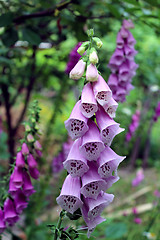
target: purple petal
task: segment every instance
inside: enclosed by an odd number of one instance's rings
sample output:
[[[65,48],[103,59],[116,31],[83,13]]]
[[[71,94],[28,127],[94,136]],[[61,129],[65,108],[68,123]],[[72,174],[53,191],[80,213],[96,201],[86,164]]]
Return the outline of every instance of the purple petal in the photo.
[[[98,162],[99,167],[98,170],[99,175],[103,178],[106,178],[112,176],[113,171],[116,172],[119,164],[126,158],[121,156],[120,156],[115,153],[110,147],[106,146],[105,150],[101,153],[100,157],[97,162]]]
[[[37,163],[32,154],[30,154],[27,156],[27,160],[29,168],[36,168],[38,164]]]
[[[127,30],[122,26],[120,30],[121,37],[124,39],[126,39],[129,35],[129,31]]]
[[[133,61],[129,61],[129,66],[130,70],[134,72],[135,70],[136,72],[136,69],[140,66]]]
[[[124,102],[122,101],[126,98],[125,97],[127,94],[125,89],[121,87],[118,87],[117,92],[116,94],[120,102]]]
[[[82,207],[82,203],[83,204],[80,198],[80,188],[81,186],[80,179],[79,177],[73,178],[72,179],[71,175],[68,175],[65,180],[63,184],[61,192],[59,197],[56,198],[57,203],[65,210],[70,213],[73,214],[78,208]]]
[[[115,113],[117,109],[118,105],[118,104],[112,97],[109,102],[105,105],[103,107],[106,113],[112,118],[116,117],[115,116]]]
[[[136,43],[136,41],[131,33],[132,32],[129,32],[127,40],[127,45],[131,48],[133,48]]]
[[[121,65],[124,60],[124,54],[123,49],[119,49],[117,48],[111,57],[110,61],[111,62],[109,63],[114,62],[114,64],[119,66],[120,65]]]
[[[88,118],[91,118],[98,109],[97,103],[94,96],[92,87],[91,83],[87,83],[83,88],[81,98],[81,102],[80,109],[83,115]]]
[[[29,154],[29,150],[27,145],[28,144],[24,143],[23,142],[21,151],[24,156]]]
[[[29,172],[32,178],[37,179],[39,178],[40,174],[40,173],[37,168],[33,168],[29,167]]]
[[[106,183],[106,189],[104,190],[107,190],[109,188],[116,182],[120,179],[118,175],[117,176],[117,172],[116,171],[114,176],[111,176],[105,179]]]
[[[83,43],[78,43],[72,50],[69,57],[69,63],[68,61],[67,66],[65,71],[68,75],[70,72],[74,67],[77,63],[81,57],[80,53],[79,55],[77,51],[77,50],[81,45]]]
[[[126,88],[126,92],[128,95],[130,91],[134,89],[134,86],[132,84],[128,83],[127,84]]]
[[[89,120],[88,123],[89,129],[86,133],[82,138],[82,144],[80,148],[80,151],[85,158],[90,161],[94,160],[98,160],[97,159],[102,151],[104,150],[104,144],[101,140],[99,131],[96,124],[91,120]]]
[[[9,188],[8,192],[13,196],[14,196],[18,189],[15,185],[13,181],[13,172],[10,177],[9,186]]]
[[[0,207],[0,234],[3,233],[4,229],[5,231],[6,226],[4,216],[4,212]]]
[[[87,62],[84,62],[81,58],[81,61],[80,59],[71,71],[69,75],[70,78],[76,80],[80,79],[83,75],[85,69],[86,63]]]
[[[119,76],[120,80],[127,81],[129,79],[130,75],[130,69],[129,65],[127,61],[123,62],[121,66],[119,68]]]
[[[124,19],[123,22],[123,27],[126,29],[134,28],[134,24],[133,23],[130,19],[128,20]]]
[[[94,220],[95,218],[101,214],[105,207],[106,207],[113,201],[114,197],[114,195],[113,194],[109,194],[105,193],[102,191],[101,191],[97,198],[98,199],[85,198],[84,200],[84,204],[87,205],[88,209],[88,217],[90,220]]]
[[[112,90],[113,92],[113,88],[115,91],[117,88],[118,82],[118,78],[116,74],[112,74],[109,76],[108,83],[109,86]]]
[[[72,146],[72,147],[66,160],[63,164],[65,169],[69,172],[72,177],[81,177],[84,173],[88,171],[89,168],[87,164],[87,160],[82,156],[79,150],[80,145],[81,143],[81,139],[77,139]]]
[[[118,123],[117,123],[112,119],[108,116],[108,115],[104,110],[104,109],[99,107],[99,109],[96,114],[96,119],[99,129],[100,127],[102,141],[109,146],[110,146],[114,137],[121,132],[125,130],[121,128],[120,128]]]
[[[25,165],[25,161],[21,151],[17,153],[16,160],[16,166],[19,167],[24,167]]]
[[[109,101],[111,98],[112,94],[111,90],[103,78],[99,75],[98,80],[98,81],[93,83],[93,89],[95,97],[98,103],[103,106],[104,105],[109,102]]]
[[[87,234],[88,238],[89,238],[91,234],[97,225],[101,223],[107,219],[101,218],[103,217],[98,216],[95,218],[93,219],[95,220],[90,220],[88,217],[88,210],[87,206],[83,205],[82,210],[81,208],[82,212],[82,216],[84,220],[88,227],[88,232]]]
[[[133,60],[135,55],[138,53],[135,49],[131,48],[129,48],[126,44],[124,47],[124,51],[127,59],[132,60]]]
[[[26,198],[22,191],[22,190],[19,189],[16,193],[14,200],[15,204],[16,211],[19,215],[23,210],[24,209],[27,207],[28,203],[26,200]]]
[[[12,181],[16,188],[20,188],[22,186],[23,182],[23,168],[22,168],[15,166],[14,171],[12,177]]]
[[[75,105],[68,120],[65,121],[65,126],[69,134],[74,141],[76,139],[83,136],[88,130],[87,121],[88,119],[85,117],[83,115],[80,110],[80,107],[81,101],[78,101]]]
[[[122,47],[123,49],[124,43],[124,39],[122,37],[120,32],[118,32],[117,37],[117,41],[116,39],[117,43],[117,47],[121,49]]]
[[[14,201],[13,201],[9,198],[7,198],[4,203],[4,217],[5,221],[6,221],[10,224],[12,225],[12,223],[17,221],[17,215],[15,207]]]
[[[23,191],[24,193],[27,197],[34,193],[35,191],[30,179],[30,177],[26,171],[24,171],[23,178]]]
[[[108,67],[110,68],[111,72],[115,74],[118,70],[119,66],[115,64],[114,60],[111,58],[109,62]]]
[[[89,163],[89,166],[90,168],[87,173],[85,173],[82,177],[82,184],[81,193],[87,198],[92,198],[96,199],[99,194],[101,190],[105,190],[106,188],[106,182],[102,179],[98,173],[98,170],[95,164],[93,163]]]

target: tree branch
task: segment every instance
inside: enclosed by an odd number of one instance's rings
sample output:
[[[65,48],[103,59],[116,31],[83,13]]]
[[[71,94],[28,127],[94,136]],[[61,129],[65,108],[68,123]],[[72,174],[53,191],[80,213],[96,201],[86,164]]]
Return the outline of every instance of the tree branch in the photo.
[[[16,93],[13,97],[10,102],[10,104],[12,107],[15,103],[17,99],[17,98],[19,95],[24,86],[24,84],[21,84],[18,88]]]
[[[20,24],[21,24],[27,20],[29,19],[41,17],[45,17],[55,15],[56,12],[59,11],[60,11],[65,8],[71,3],[74,1],[72,0],[66,0],[66,1],[59,4],[53,9],[50,8],[43,11],[29,14],[24,15],[17,17],[13,20],[15,24],[19,25]]]

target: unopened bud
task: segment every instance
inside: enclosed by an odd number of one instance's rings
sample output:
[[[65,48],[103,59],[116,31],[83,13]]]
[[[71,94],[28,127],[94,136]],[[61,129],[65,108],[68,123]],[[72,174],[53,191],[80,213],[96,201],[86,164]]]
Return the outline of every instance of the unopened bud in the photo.
[[[85,47],[81,46],[80,46],[77,51],[80,55],[84,55],[83,54],[85,51],[86,50]]]
[[[27,124],[25,126],[25,130],[28,132],[32,131],[31,130],[30,126]]]
[[[34,142],[34,137],[30,134],[28,134],[27,137],[27,141],[30,142]]]
[[[38,140],[36,140],[34,144],[35,149],[38,150],[42,150],[42,147]]]
[[[98,58],[97,54],[95,50],[91,51],[91,52],[89,56],[89,59],[92,64],[94,64],[98,63]]]
[[[40,129],[39,128],[37,133],[40,135],[44,134],[42,133],[44,132]]]
[[[103,44],[101,40],[97,37],[93,37],[93,40],[96,44],[98,48],[101,48]]]
[[[29,154],[29,150],[27,145],[28,144],[24,143],[23,142],[21,151],[23,155],[28,155]]]
[[[37,123],[35,126],[36,131],[37,130],[39,130],[39,125]]]
[[[36,122],[35,118],[31,118],[32,123],[35,123]]]
[[[85,54],[84,53],[87,49],[89,45],[89,41],[85,41],[87,42],[83,42],[81,46],[78,48],[77,52],[81,55]]]
[[[93,37],[94,33],[94,31],[95,30],[91,29],[87,31],[87,33],[89,37]]]
[[[92,64],[91,64],[87,66],[86,77],[87,81],[92,82],[93,82],[97,81],[98,77],[98,72],[96,66]]]
[[[85,69],[86,61],[85,63],[82,59],[79,61],[78,62],[75,66],[71,71],[69,75],[70,78],[73,79],[77,80],[81,78],[83,75]]]

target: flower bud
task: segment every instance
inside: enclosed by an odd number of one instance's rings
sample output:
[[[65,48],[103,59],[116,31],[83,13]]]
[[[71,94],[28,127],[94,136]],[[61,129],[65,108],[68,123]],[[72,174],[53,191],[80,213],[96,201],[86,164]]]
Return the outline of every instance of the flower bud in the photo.
[[[80,46],[77,51],[80,55],[84,55],[83,54],[85,51],[86,50],[84,46]]]
[[[90,62],[93,64],[99,63],[98,62],[98,58],[97,54],[95,50],[94,50],[90,53],[89,58]]]
[[[31,130],[30,126],[27,124],[25,126],[25,130],[28,132],[32,131]]]
[[[23,142],[21,151],[24,156],[29,154],[29,150],[27,145],[28,144],[24,143]]]
[[[97,81],[98,77],[98,72],[96,66],[92,64],[91,64],[87,66],[86,77],[87,81],[92,82],[93,82]]]
[[[87,31],[88,37],[93,37],[94,33],[94,30],[92,29],[90,29]]]
[[[31,143],[32,142],[34,142],[34,137],[30,134],[28,134],[27,137],[27,141]]]
[[[31,118],[32,123],[35,123],[36,122],[35,118]]]
[[[133,22],[129,19],[130,20],[125,20],[125,18],[123,21],[123,25],[125,29],[135,28],[134,27],[134,26]]]
[[[34,146],[36,150],[42,150],[42,147],[38,140],[36,142],[35,140]]]
[[[72,79],[76,79],[76,80],[80,79],[83,75],[85,69],[86,61],[85,63],[82,59],[79,61],[78,62],[75,66],[71,71],[69,75],[70,78]]]
[[[39,125],[37,123],[35,126],[36,131],[37,130],[39,130]]]
[[[101,40],[97,37],[93,37],[93,40],[96,44],[98,48],[101,48],[103,44]]]

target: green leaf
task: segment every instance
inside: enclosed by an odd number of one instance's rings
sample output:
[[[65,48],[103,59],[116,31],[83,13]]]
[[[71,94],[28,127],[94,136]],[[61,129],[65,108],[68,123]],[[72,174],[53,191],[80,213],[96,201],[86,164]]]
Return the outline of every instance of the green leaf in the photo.
[[[39,45],[41,41],[41,39],[38,34],[31,30],[27,28],[24,28],[22,31],[23,36],[23,40],[29,42],[29,44],[34,45]]]
[[[18,39],[18,35],[17,31],[13,28],[8,28],[10,29],[6,29],[6,30],[1,37],[2,39],[3,44],[8,47],[9,47],[15,44],[15,43]]]
[[[107,4],[108,11],[109,10],[112,14],[112,15],[119,19],[121,19],[121,15],[117,8],[114,6],[110,4]]]
[[[123,2],[129,3],[136,6],[140,6],[139,2],[135,0],[124,0],[121,2],[125,3]]]
[[[153,6],[160,7],[160,5],[157,0],[146,0],[144,1]]]
[[[109,238],[114,239],[118,239],[125,235],[127,232],[127,227],[125,223],[121,222],[120,223],[116,223],[110,224],[107,228],[105,232],[106,237]]]
[[[13,15],[10,11],[9,13],[2,14],[0,17],[0,27],[5,27],[11,24],[13,20]]]
[[[0,57],[0,63],[9,64],[11,64],[11,60],[5,57],[1,56]]]

